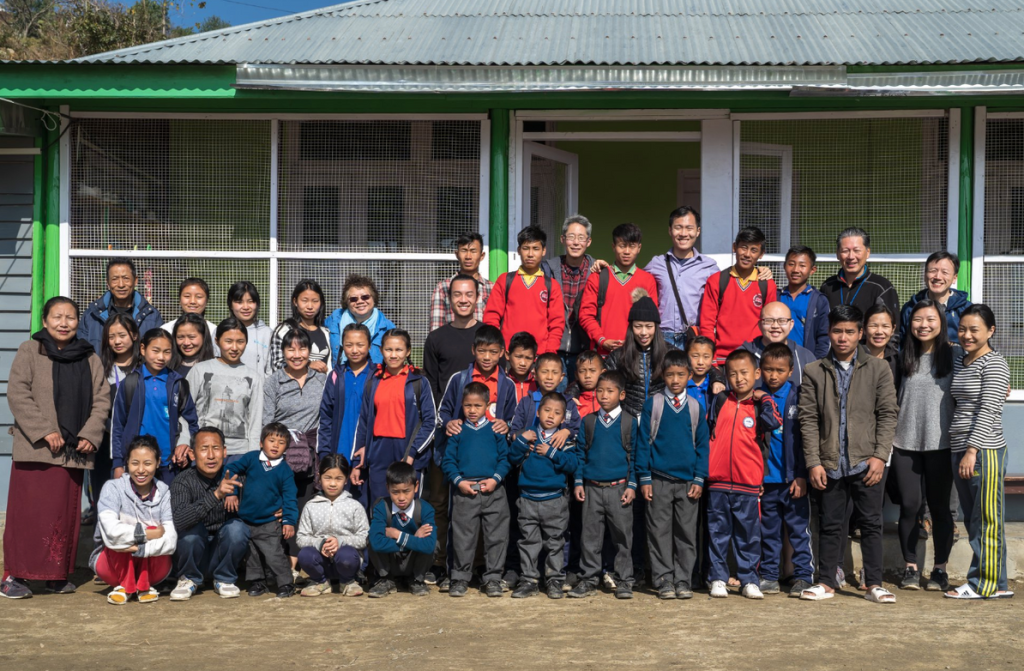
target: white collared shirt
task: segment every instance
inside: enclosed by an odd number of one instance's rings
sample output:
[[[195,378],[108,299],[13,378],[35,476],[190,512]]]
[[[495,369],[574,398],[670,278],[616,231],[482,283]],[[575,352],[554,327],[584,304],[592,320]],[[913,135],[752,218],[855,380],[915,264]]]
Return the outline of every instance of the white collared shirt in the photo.
[[[282,462],[284,458],[283,456],[273,460],[271,460],[261,449],[259,461],[264,464],[269,464],[270,468],[273,468],[277,466]]]
[[[685,407],[687,400],[687,394],[685,388],[680,395],[676,396],[674,395],[666,388],[664,391],[665,396],[673,407],[675,409]],[[675,405],[678,400],[678,408]]]
[[[404,514],[408,516],[409,519],[412,519],[416,503],[415,500],[405,509],[400,508],[392,501],[392,514],[395,518],[400,514]]]
[[[468,422],[472,427],[477,429],[481,428],[487,424],[489,420],[487,418],[485,414],[476,422]]]
[[[621,406],[618,406],[610,412],[606,412],[602,409],[598,410],[599,417],[606,426],[611,423],[620,416],[622,410]]]
[[[549,442],[553,436],[559,429],[554,429],[548,430],[540,429],[540,437],[542,442]]]

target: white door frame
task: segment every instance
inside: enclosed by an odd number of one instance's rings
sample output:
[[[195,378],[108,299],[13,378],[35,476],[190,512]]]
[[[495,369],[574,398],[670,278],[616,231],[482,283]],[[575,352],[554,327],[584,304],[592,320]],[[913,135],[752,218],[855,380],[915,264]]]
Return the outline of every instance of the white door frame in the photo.
[[[742,155],[753,155],[777,157],[781,161],[780,170],[780,253],[784,255],[791,245],[792,196],[793,184],[793,146],[747,142],[741,142],[738,146],[734,171],[734,180],[733,235],[739,232],[739,205],[741,181],[740,162]]]
[[[514,231],[510,228],[509,271],[518,269],[520,262],[516,247],[513,243],[519,231],[525,227],[530,209],[530,190],[532,157],[536,156],[566,165],[567,205],[567,212],[571,214],[578,212],[579,170],[579,158],[577,154],[525,139],[521,144],[522,179],[519,196],[522,219],[518,221]],[[548,245],[555,245],[555,240],[549,240]]]

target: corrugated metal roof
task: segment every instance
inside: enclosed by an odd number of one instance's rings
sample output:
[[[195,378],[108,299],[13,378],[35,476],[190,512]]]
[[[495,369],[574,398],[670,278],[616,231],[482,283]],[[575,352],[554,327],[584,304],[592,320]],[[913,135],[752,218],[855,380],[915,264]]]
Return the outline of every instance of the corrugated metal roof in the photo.
[[[561,65],[862,65],[1007,62],[1024,60],[1024,0],[841,0],[831,3],[815,0],[487,0],[362,0],[267,21],[81,58],[78,62],[107,63],[299,64],[552,66]]]

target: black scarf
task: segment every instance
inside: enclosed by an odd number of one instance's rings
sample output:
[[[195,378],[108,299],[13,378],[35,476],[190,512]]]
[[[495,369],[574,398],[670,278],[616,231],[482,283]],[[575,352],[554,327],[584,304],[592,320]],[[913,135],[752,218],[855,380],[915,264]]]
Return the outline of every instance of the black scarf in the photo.
[[[33,335],[33,339],[41,343],[52,363],[54,400],[61,435],[64,441],[66,454],[72,458],[78,458],[80,454],[77,450],[79,434],[91,414],[92,406],[92,374],[88,359],[94,352],[88,341],[76,337],[59,350],[55,339],[43,328]]]

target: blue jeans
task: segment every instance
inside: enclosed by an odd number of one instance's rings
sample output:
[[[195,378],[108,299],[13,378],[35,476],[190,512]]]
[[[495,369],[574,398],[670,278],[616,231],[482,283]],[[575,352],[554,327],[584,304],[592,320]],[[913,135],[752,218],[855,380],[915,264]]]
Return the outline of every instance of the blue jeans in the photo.
[[[234,584],[238,581],[238,567],[248,551],[249,541],[249,528],[242,520],[235,518],[226,522],[216,534],[209,534],[202,523],[196,525],[179,536],[174,556],[175,575],[189,579],[198,585],[202,584],[206,575],[211,573],[215,583]]]
[[[681,350],[685,349],[686,332],[677,332],[663,331],[663,336],[666,343],[669,347],[673,347]]]

